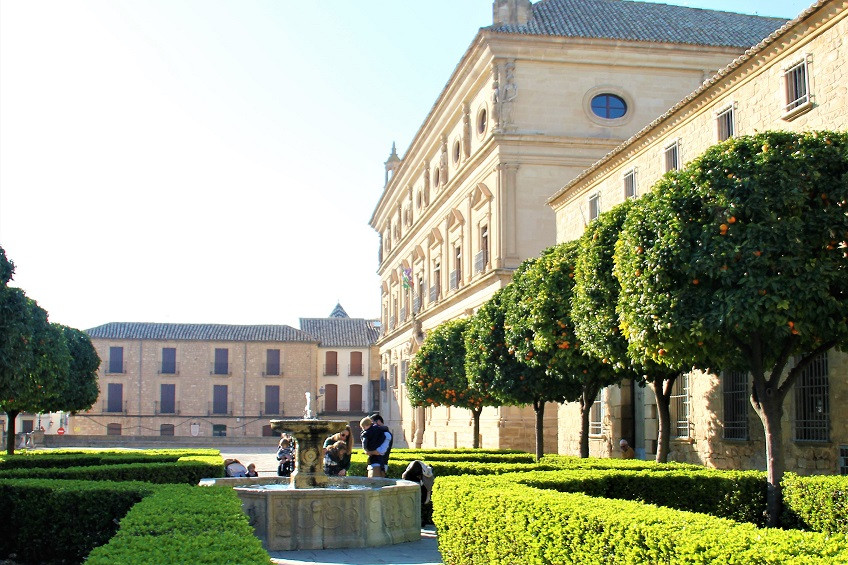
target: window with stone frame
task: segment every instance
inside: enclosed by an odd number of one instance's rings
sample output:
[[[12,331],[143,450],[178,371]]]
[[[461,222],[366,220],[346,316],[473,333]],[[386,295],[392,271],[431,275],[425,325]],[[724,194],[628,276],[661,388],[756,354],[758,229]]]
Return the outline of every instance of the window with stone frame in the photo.
[[[795,441],[804,442],[829,442],[830,422],[829,383],[828,374],[828,360],[827,351],[816,357],[803,371],[795,384],[794,437]]]
[[[691,409],[690,386],[690,378],[689,374],[683,374],[676,379],[672,388],[670,399],[670,413],[671,437],[676,438],[688,438],[692,435],[690,431],[691,425]]]
[[[809,76],[808,67],[808,60],[807,57],[793,65],[784,72],[784,79],[786,99],[785,112],[789,113],[806,105],[810,102]]]
[[[734,105],[731,105],[716,114],[717,134],[718,141],[724,141],[732,137],[736,134],[736,124],[735,109]]]
[[[636,169],[629,169],[623,176],[623,185],[624,195],[625,199],[635,198],[637,194],[636,173]]]
[[[600,193],[595,193],[589,197],[588,203],[589,221],[593,221],[599,217],[600,213]]]
[[[666,146],[663,151],[664,161],[664,168],[665,172],[677,170],[680,168],[679,151],[679,141],[675,140],[674,142]]]
[[[589,434],[592,436],[600,436],[603,432],[603,422],[605,409],[603,400],[605,387],[598,391],[590,411],[589,420]]]
[[[748,373],[744,371],[726,371],[722,374],[723,396],[723,438],[730,440],[749,440],[749,422],[750,390],[748,384]]]

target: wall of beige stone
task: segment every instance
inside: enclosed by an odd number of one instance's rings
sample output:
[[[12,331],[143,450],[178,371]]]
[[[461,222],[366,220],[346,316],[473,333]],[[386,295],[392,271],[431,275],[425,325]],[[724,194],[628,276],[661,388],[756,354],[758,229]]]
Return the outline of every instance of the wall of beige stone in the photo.
[[[717,142],[716,113],[731,104],[735,105],[737,134],[748,134],[769,129],[800,131],[819,129],[845,130],[848,126],[848,46],[844,39],[848,34],[848,1],[831,2],[770,45],[729,71],[681,108],[604,162],[578,182],[559,193],[552,203],[557,219],[557,241],[567,241],[581,236],[589,195],[600,193],[602,210],[607,210],[624,200],[622,177],[626,171],[636,169],[638,193],[645,194],[664,172],[663,150],[674,140],[679,140],[681,164],[689,161]],[[704,464],[715,468],[765,469],[764,436],[762,425],[752,408],[749,413],[750,441],[724,441],[721,423],[723,400],[720,378],[714,375],[696,374],[691,381],[691,438],[672,440],[669,459]],[[848,392],[845,376],[848,368],[848,355],[831,352],[829,372],[831,417],[830,443],[814,444],[793,441],[792,418],[795,403],[791,393],[785,407],[783,423],[783,441],[787,469],[803,474],[839,472],[839,446],[848,444],[848,426],[841,414]],[[784,70],[806,57],[809,62],[812,107],[803,113],[789,116],[784,110],[785,101]],[[560,451],[575,453],[579,431],[579,411],[567,406],[560,410]],[[657,423],[655,397],[648,387],[644,397],[644,442],[648,447],[656,438]],[[605,423],[605,434],[616,438],[615,418]],[[620,405],[613,396],[608,408],[613,414]],[[603,438],[600,438],[593,452],[603,453]],[[655,455],[648,449],[647,458]]]
[[[192,423],[200,425],[200,435],[211,435],[212,424],[226,424],[228,435],[261,436],[263,427],[273,418],[303,416],[306,391],[316,394],[315,344],[268,342],[224,342],[117,340],[91,339],[102,361],[98,377],[101,394],[92,409],[71,417],[69,434],[105,434],[107,423],[121,424],[123,435],[159,435],[162,423],[175,425],[175,435],[190,435]],[[161,384],[174,384],[178,415],[156,415],[156,405],[160,400]],[[106,413],[108,383],[123,383],[123,399],[126,404],[126,414]],[[269,415],[262,412],[266,385],[279,385],[282,415]],[[228,385],[228,415],[210,415],[214,385]],[[162,347],[174,347],[177,351],[177,375],[160,375]],[[212,375],[215,348],[228,348],[230,375]],[[267,349],[280,349],[282,376],[264,376]],[[123,347],[125,373],[120,374],[108,373],[111,346]]]

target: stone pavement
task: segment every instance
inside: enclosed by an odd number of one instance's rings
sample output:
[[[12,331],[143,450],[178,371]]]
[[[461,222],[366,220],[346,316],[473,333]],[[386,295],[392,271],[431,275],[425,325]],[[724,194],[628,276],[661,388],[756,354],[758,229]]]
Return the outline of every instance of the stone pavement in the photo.
[[[418,541],[374,548],[279,551],[270,552],[274,564],[286,565],[442,565],[442,560],[438,549],[437,534],[431,525],[421,530],[421,539]],[[220,449],[223,458],[236,458],[243,464],[255,463],[260,476],[276,476],[276,445],[274,438],[270,438],[269,447],[265,448],[249,446],[232,448],[226,447]]]

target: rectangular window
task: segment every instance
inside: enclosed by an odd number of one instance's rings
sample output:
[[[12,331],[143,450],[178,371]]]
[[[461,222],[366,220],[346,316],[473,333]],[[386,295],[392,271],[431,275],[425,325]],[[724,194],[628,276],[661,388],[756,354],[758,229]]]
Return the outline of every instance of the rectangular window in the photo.
[[[674,141],[673,143],[667,146],[664,150],[664,168],[665,172],[677,170],[680,168],[679,155],[679,141]]]
[[[213,399],[212,414],[219,415],[226,415],[228,412],[228,385],[213,385]]]
[[[108,423],[106,431],[107,436],[118,436],[122,435],[122,427],[120,423]]]
[[[603,430],[604,407],[603,400],[603,393],[604,389],[602,388],[597,394],[590,411],[589,420],[589,431],[590,435],[598,436],[602,434]]]
[[[214,367],[213,372],[217,375],[229,375],[228,349],[224,348],[215,348],[215,354]]]
[[[735,135],[735,113],[734,106],[732,105],[723,110],[716,115],[717,125],[717,133],[718,141],[724,141]]]
[[[264,415],[280,415],[280,385],[267,385],[265,388],[265,396]]]
[[[636,172],[634,168],[625,173],[623,177],[623,183],[624,195],[625,199],[635,198],[637,193],[636,192],[637,189],[636,184]]]
[[[109,360],[109,372],[112,373],[120,374],[124,373],[123,364],[123,347],[110,347]]]
[[[456,290],[462,282],[462,247],[458,245],[452,249],[454,252],[453,263],[454,270],[451,274],[451,278],[450,282],[451,290]]]
[[[363,376],[363,363],[362,361],[363,357],[362,352],[355,351],[350,353],[350,365],[349,376]]]
[[[785,112],[791,112],[798,108],[807,104],[810,100],[809,93],[808,66],[806,58],[784,72],[786,99]]]
[[[395,364],[389,366],[390,372],[390,386],[394,388],[398,388],[397,365],[393,365]]]
[[[477,273],[484,272],[489,261],[489,235],[487,225],[480,226],[480,249],[475,258],[475,270]]]
[[[829,394],[828,363],[827,352],[817,356],[800,375],[795,385],[795,441],[807,441],[824,442],[829,441]]]
[[[212,424],[212,437],[227,437],[227,426],[222,424]]]
[[[107,386],[107,407],[106,411],[112,413],[123,413],[123,398],[122,394],[123,388],[123,383],[109,383]]]
[[[841,475],[848,475],[848,446],[843,445],[839,447],[839,471]]]
[[[173,424],[160,424],[160,436],[175,436],[175,428]]]
[[[160,384],[160,413],[172,414],[176,412],[176,405],[175,384]]]
[[[336,351],[325,351],[325,357],[324,376],[338,376],[338,355]]]
[[[748,376],[747,372],[741,371],[727,371],[722,374],[723,388],[724,429],[723,438],[730,440],[749,440],[748,414],[749,399]]]
[[[589,221],[593,221],[599,217],[600,213],[600,194],[596,193],[589,197],[588,205],[589,209]]]
[[[176,374],[176,348],[166,347],[162,349],[161,374]]]
[[[689,378],[689,374],[685,374],[678,377],[673,385],[670,397],[670,411],[671,429],[672,437],[677,438],[686,438],[690,437],[690,409]]]
[[[281,353],[279,349],[266,349],[266,366],[265,375],[273,376],[277,376],[281,375]]]
[[[409,360],[403,360],[401,363],[401,368],[400,381],[403,385],[406,381],[406,377],[409,370]]]
[[[433,263],[433,271],[432,276],[433,284],[430,288],[430,294],[429,299],[431,303],[438,301],[440,294],[440,261],[436,259]]]

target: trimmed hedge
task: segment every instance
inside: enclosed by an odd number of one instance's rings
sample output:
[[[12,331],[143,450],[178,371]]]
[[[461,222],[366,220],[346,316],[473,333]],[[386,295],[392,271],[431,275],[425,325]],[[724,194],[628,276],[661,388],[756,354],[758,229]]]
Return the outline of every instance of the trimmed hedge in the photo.
[[[161,484],[181,483],[195,485],[203,478],[212,478],[223,477],[225,473],[223,462],[220,455],[215,456],[199,456],[183,457],[176,461],[166,462],[148,462],[105,464],[86,466],[20,468],[0,471],[0,478],[45,478],[75,480],[108,481],[144,481]]]
[[[439,533],[439,547],[446,564],[454,565],[474,565],[485,563],[557,564],[566,563],[630,564],[643,563],[690,564],[699,563],[756,564],[818,564],[848,562],[848,536],[764,529],[719,518],[629,501],[595,498],[582,494],[537,489],[523,484],[513,476],[496,477],[448,477],[440,479],[433,494],[434,517]]]
[[[93,550],[85,563],[92,565],[160,565],[164,563],[219,564],[228,563],[269,565],[270,558],[255,535],[241,507],[241,501],[231,487],[192,487],[185,485],[170,485],[157,488],[156,492],[134,506],[121,522],[119,531],[108,543]]]
[[[786,473],[782,482],[785,509],[783,519],[784,525],[826,533],[837,533],[848,534],[848,476],[825,476],[801,477],[792,473]]]
[[[0,478],[0,505],[4,510],[3,536],[0,536],[0,556],[16,555],[15,559],[22,562],[43,563],[62,561],[79,563],[94,547],[106,543],[118,530],[118,522],[136,503],[154,492],[155,486],[148,483],[129,483],[27,479],[8,480]]]
[[[108,451],[100,450],[96,451],[74,450],[28,451],[12,455],[0,454],[0,472],[13,469],[60,468],[114,464],[173,462],[183,457],[195,456],[220,457],[220,452],[216,449],[163,449],[161,450],[112,450]]]
[[[642,502],[674,509],[707,514],[717,517],[763,525],[767,486],[764,473],[754,471],[720,471],[703,469],[697,472],[673,470],[658,472],[619,470],[577,470],[529,473],[516,478],[519,483],[535,488],[565,492],[578,492],[597,497]]]

